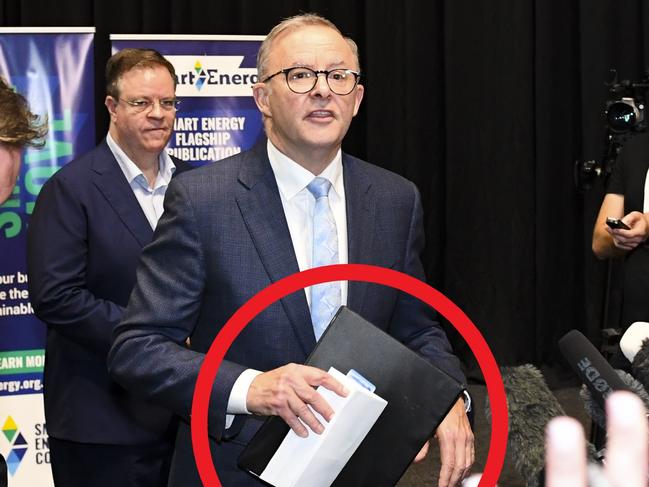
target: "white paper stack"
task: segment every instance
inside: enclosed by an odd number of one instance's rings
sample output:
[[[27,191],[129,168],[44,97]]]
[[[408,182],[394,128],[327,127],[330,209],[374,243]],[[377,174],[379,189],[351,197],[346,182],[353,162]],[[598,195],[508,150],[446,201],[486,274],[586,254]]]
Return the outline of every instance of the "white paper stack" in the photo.
[[[335,413],[329,424],[314,410],[314,413],[326,429],[319,436],[310,430],[307,438],[298,437],[291,429],[259,478],[277,487],[309,486],[314,487],[329,487],[333,482],[372,427],[386,406],[388,402],[360,385],[357,381],[333,368],[327,372],[344,385],[350,391],[347,397],[342,397],[321,386],[317,390],[331,406]]]

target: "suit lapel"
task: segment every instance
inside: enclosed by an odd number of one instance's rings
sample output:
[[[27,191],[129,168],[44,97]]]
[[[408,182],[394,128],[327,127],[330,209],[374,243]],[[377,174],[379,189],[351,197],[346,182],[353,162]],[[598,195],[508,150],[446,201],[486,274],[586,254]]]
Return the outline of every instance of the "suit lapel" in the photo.
[[[248,231],[270,280],[274,282],[299,271],[298,265],[276,182],[266,152],[266,140],[256,145],[242,165],[239,175],[239,182],[243,185],[237,195],[237,203]],[[305,354],[309,355],[315,344],[315,340],[308,305],[303,290],[284,297],[281,301],[284,309],[292,325]]]
[[[375,197],[371,189],[371,180],[362,170],[358,163],[351,157],[343,153],[343,169],[347,218],[348,252],[348,263],[371,264],[372,252],[374,241],[376,220],[375,215]],[[350,281],[348,287],[348,305],[351,309],[361,311],[368,283],[357,281]]]
[[[141,246],[148,244],[152,240],[153,231],[134,194],[105,140],[98,146],[92,169],[97,174],[93,181],[113,209]]]

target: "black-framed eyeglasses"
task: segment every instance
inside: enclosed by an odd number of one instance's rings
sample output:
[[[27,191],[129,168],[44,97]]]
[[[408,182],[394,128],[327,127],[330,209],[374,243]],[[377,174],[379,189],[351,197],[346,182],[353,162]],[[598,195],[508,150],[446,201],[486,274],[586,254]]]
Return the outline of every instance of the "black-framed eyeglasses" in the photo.
[[[137,112],[141,112],[148,111],[154,106],[156,102],[151,100],[143,99],[139,99],[129,100],[122,98],[116,98],[120,101],[123,101],[131,107]],[[177,110],[181,102],[179,99],[172,98],[166,99],[158,100],[158,103],[163,110],[168,111]]]
[[[298,94],[304,94],[310,92],[316,85],[319,74],[324,74],[327,84],[332,92],[339,95],[346,95],[352,92],[360,78],[360,73],[347,69],[319,70],[314,70],[307,67],[293,67],[283,69],[265,78],[262,82],[266,83],[274,77],[280,74],[284,74],[286,79],[287,84],[290,90]]]

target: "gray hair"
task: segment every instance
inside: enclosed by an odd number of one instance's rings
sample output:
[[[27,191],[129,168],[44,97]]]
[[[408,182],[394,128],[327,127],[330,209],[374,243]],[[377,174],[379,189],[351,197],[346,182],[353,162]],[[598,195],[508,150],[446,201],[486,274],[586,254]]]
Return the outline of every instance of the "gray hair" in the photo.
[[[271,30],[262,43],[258,52],[257,59],[257,69],[259,81],[267,75],[267,70],[268,60],[274,40],[283,32],[290,32],[306,26],[322,26],[330,28],[334,30],[340,34],[348,44],[354,56],[358,68],[360,67],[358,49],[357,44],[350,38],[344,35],[332,22],[318,14],[312,13],[306,13],[287,18],[278,24]]]

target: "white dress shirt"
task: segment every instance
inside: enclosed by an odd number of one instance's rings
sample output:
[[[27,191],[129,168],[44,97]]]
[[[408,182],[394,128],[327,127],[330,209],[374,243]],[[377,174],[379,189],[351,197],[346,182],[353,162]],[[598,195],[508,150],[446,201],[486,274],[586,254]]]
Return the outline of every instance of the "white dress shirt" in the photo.
[[[316,176],[312,173],[282,153],[268,140],[267,149],[271,167],[277,183],[284,212],[288,225],[292,243],[300,272],[312,267],[313,217],[315,206],[315,198],[306,187]],[[334,158],[319,176],[328,179],[332,184],[329,194],[329,203],[336,222],[339,252],[339,263],[348,263],[348,250],[345,194],[341,151],[339,150]],[[234,418],[231,414],[250,414],[246,406],[247,392],[254,378],[262,372],[248,369],[236,380],[231,391],[228,403],[226,421],[226,429],[230,426]],[[341,305],[347,304],[348,281],[340,281],[341,289]],[[311,307],[311,288],[305,288],[307,302]]]
[[[315,206],[315,198],[306,187],[317,177],[312,173],[287,157],[274,147],[269,139],[268,144],[268,153],[271,166],[278,186],[282,204],[289,229],[294,250],[298,263],[299,271],[312,268],[313,229],[313,218]],[[334,158],[319,176],[329,180],[332,185],[329,195],[329,203],[335,219],[338,238],[338,247],[339,263],[347,263],[348,259],[347,231],[345,197],[341,151],[339,150]],[[341,304],[347,304],[347,281],[341,281]],[[311,289],[306,287],[305,291],[309,308],[311,304]]]
[[[140,169],[126,154],[108,133],[106,139],[109,147],[135,195],[152,229],[155,230],[158,221],[163,212],[163,204],[165,192],[173,174],[176,169],[175,165],[169,155],[163,150],[159,156],[159,169],[153,187],[150,187],[146,177]]]

